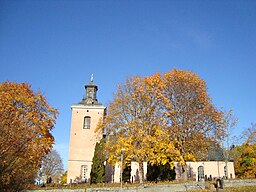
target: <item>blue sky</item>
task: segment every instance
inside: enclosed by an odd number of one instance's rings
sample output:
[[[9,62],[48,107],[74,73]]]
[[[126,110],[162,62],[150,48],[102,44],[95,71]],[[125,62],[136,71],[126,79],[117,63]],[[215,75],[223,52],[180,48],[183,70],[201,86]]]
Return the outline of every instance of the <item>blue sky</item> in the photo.
[[[242,0],[223,1],[197,0],[159,0],[134,0],[114,1],[110,0],[86,1],[39,0],[33,1],[28,0],[10,1],[0,0],[0,82],[7,81],[26,82],[31,84],[34,90],[43,92],[46,96],[49,103],[59,110],[60,114],[57,120],[56,128],[53,132],[56,140],[56,149],[60,152],[66,169],[67,166],[69,137],[71,114],[70,105],[80,102],[85,92],[84,87],[90,80],[90,75],[94,73],[94,82],[99,86],[98,97],[99,101],[106,105],[111,101],[117,84],[124,82],[127,77],[136,75],[145,76],[150,75],[158,71],[165,72],[174,68],[192,71],[196,73],[207,82],[208,91],[215,105],[227,109],[232,108],[239,121],[234,133],[236,135],[240,134],[243,129],[250,126],[252,122],[256,122],[255,110],[256,106],[256,92],[255,88],[256,80],[256,1]]]

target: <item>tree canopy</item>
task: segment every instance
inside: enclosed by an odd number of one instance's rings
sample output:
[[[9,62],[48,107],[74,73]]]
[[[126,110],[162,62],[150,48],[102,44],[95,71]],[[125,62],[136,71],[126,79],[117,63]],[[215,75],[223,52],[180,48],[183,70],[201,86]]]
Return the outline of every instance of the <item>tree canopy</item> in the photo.
[[[175,69],[163,74],[157,73],[147,77],[134,77],[128,78],[124,84],[120,84],[112,102],[109,104],[108,113],[104,120],[98,125],[98,131],[104,128],[108,137],[106,145],[106,149],[109,155],[108,162],[117,162],[120,157],[121,149],[125,149],[125,161],[129,163],[132,159],[140,163],[140,181],[142,182],[143,169],[142,162],[146,161],[150,164],[155,165],[169,163],[172,168],[175,160],[184,165],[186,160],[193,160],[202,158],[202,154],[206,154],[210,142],[220,139],[225,133],[222,118],[222,112],[213,105],[210,98],[207,93],[206,83],[195,74],[190,72]]]
[[[245,135],[247,137],[245,142],[241,145],[240,146],[236,146],[233,150],[234,157],[235,161],[235,168],[237,176],[242,178],[246,178],[250,177],[255,178],[256,174],[256,124],[252,124],[251,127],[247,128],[244,132],[243,135]]]
[[[179,150],[185,161],[186,160],[192,160],[194,156],[198,160],[204,159],[209,147],[210,142],[220,139],[225,135],[225,128],[223,125],[223,113],[212,104],[211,99],[208,95],[205,81],[199,78],[195,73],[175,69],[172,71],[168,72],[163,75],[163,82],[159,92],[160,92],[163,109],[163,115],[168,122],[168,126],[166,127],[175,145]]]
[[[35,93],[31,88],[31,86],[25,83],[18,83],[4,82],[0,84],[0,162],[0,181],[1,191],[18,191],[25,187],[28,182],[33,182],[43,156],[51,150],[54,140],[51,131],[53,129],[57,115],[57,110],[53,108],[46,102],[46,98],[40,93]]]

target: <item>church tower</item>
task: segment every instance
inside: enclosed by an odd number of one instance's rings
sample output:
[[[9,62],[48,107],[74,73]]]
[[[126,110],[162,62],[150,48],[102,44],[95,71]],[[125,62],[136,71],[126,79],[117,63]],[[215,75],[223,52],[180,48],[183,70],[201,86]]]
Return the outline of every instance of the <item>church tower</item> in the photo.
[[[88,181],[90,178],[91,167],[96,143],[103,137],[95,132],[96,127],[100,119],[103,118],[105,112],[105,108],[102,104],[97,101],[97,95],[98,87],[93,83],[93,75],[89,84],[84,86],[86,92],[82,101],[77,104],[71,106],[72,114],[70,133],[69,155],[68,162],[68,168],[67,183],[76,182],[75,179],[80,178],[84,181]]]

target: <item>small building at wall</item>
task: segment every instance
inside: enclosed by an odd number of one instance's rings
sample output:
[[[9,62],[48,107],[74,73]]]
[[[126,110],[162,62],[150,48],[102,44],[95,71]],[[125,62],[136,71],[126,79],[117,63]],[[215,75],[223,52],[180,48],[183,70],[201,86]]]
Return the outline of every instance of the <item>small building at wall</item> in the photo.
[[[187,178],[190,179],[195,179],[196,181],[205,180],[211,180],[215,178],[226,178],[230,179],[235,178],[234,164],[233,162],[217,161],[203,161],[201,162],[186,162]],[[179,163],[175,162],[175,167],[176,179],[178,180],[182,179],[181,175],[183,171],[182,167]]]
[[[232,162],[218,161],[203,161],[201,162],[186,162],[187,178],[191,180],[201,181],[204,180],[212,180],[218,178],[222,178],[235,179],[234,163]],[[120,163],[115,163],[117,164],[113,167],[110,166],[110,171],[106,171],[109,173],[109,179],[106,181],[110,182],[119,183],[120,181],[120,167]],[[131,169],[130,182],[139,182],[139,164],[136,162],[131,162]],[[183,171],[183,169],[179,163],[175,162],[175,171],[176,175],[175,180],[179,180],[183,179],[181,175]],[[147,170],[147,163],[145,162],[143,163],[144,173],[144,177],[146,180]]]

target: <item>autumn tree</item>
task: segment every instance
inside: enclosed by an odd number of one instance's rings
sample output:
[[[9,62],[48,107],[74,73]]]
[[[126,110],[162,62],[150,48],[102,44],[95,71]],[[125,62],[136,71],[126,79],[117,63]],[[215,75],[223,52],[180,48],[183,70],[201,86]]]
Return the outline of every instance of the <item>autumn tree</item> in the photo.
[[[106,160],[106,154],[104,149],[105,143],[105,138],[103,138],[99,141],[101,142],[96,143],[94,154],[94,156],[92,162],[93,163],[91,168],[90,179],[91,179],[90,182],[93,183],[100,183],[104,182],[105,178],[105,166],[104,164]]]
[[[51,132],[54,126],[57,114],[57,110],[53,108],[46,102],[46,98],[40,93],[35,93],[31,88],[31,86],[25,83],[19,83],[4,82],[0,84],[0,162],[0,181],[1,191],[20,191],[29,183],[33,183],[37,173],[40,163],[45,154],[49,153],[54,142],[54,139]]]
[[[211,143],[217,143],[222,139],[225,134],[225,126],[223,126],[223,113],[213,105],[211,99],[208,95],[207,90],[206,83],[195,74],[190,72],[175,69],[164,74],[157,73],[146,78],[138,77],[128,78],[124,84],[118,86],[118,90],[108,109],[108,114],[103,122],[99,126],[99,130],[105,128],[109,138],[106,145],[109,153],[109,161],[117,162],[120,157],[121,149],[125,148],[125,160],[128,162],[135,159],[139,164],[140,181],[142,181],[143,171],[142,161],[145,161],[152,165],[156,165],[169,163],[172,168],[174,161],[180,162],[182,166],[185,166],[185,162],[205,159]],[[183,178],[186,179],[186,173],[184,172]]]
[[[174,143],[175,148],[178,149],[184,161],[199,160],[206,158],[207,153],[210,143],[219,141],[225,134],[225,128],[223,125],[223,113],[213,105],[211,99],[208,95],[205,81],[201,79],[194,73],[181,70],[175,69],[163,74],[162,83],[158,85],[162,105],[163,117],[168,121],[165,129],[169,134],[171,139]],[[184,172],[183,178],[186,179],[187,174]]]
[[[63,163],[60,155],[54,148],[52,151],[43,157],[41,164],[40,172],[42,179],[44,182],[49,183],[53,182],[54,183],[58,183],[60,180],[63,173]]]
[[[234,150],[235,163],[235,167],[236,173],[238,177],[246,178],[251,177],[256,177],[256,124],[252,124],[251,127],[246,129],[243,133],[243,135],[246,135],[247,137],[246,141],[240,146],[236,146]]]
[[[161,113],[161,108],[160,99],[157,94],[158,90],[158,85],[161,81],[161,77],[159,73],[146,78],[138,77],[128,78],[125,84],[119,85],[117,93],[115,95],[114,101],[108,106],[108,114],[103,122],[98,127],[98,131],[104,128],[108,137],[106,145],[106,149],[108,154],[108,162],[113,163],[120,161],[121,149],[125,149],[124,160],[127,164],[132,161],[137,161],[139,164],[139,178],[141,183],[144,178],[143,162],[147,162],[151,164],[165,164],[169,161],[172,168],[174,165],[174,161],[181,161],[180,156],[180,152],[176,150],[171,140],[168,132],[163,129],[167,126],[167,122]]]

